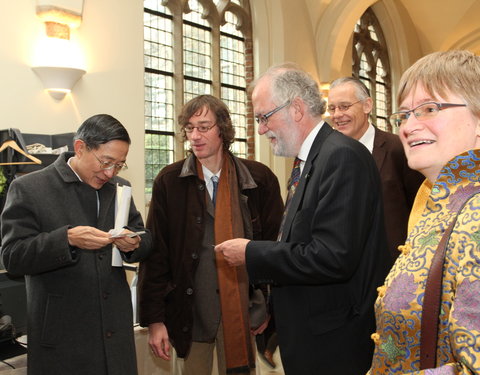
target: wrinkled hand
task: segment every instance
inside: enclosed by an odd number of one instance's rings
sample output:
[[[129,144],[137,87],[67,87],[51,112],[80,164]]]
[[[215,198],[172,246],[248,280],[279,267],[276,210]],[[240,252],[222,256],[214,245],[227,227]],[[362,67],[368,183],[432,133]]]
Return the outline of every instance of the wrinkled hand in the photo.
[[[79,226],[68,229],[67,233],[68,237],[68,243],[72,246],[83,249],[92,250],[96,250],[101,248],[113,242],[113,238],[110,238],[110,234],[93,227],[89,226]]]
[[[228,240],[216,246],[214,251],[223,253],[225,259],[230,266],[239,266],[245,264],[245,255],[247,243],[251,240],[240,238]]]
[[[139,247],[141,239],[140,236],[129,237],[125,236],[123,237],[119,237],[113,238],[113,242],[121,252],[129,252],[133,251]],[[121,233],[132,233],[132,232],[128,230],[125,230]]]
[[[170,360],[170,344],[167,329],[164,323],[153,323],[149,325],[149,338],[148,342],[152,351],[154,355],[161,358],[165,360]]]

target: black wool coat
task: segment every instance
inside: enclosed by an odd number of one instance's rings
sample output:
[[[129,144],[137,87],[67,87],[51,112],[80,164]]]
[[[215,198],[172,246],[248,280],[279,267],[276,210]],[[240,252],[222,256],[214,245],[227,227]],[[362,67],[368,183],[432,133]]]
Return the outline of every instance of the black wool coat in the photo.
[[[28,375],[135,375],[137,371],[133,331],[132,305],[130,291],[123,268],[111,267],[112,245],[96,250],[85,250],[68,246],[67,229],[76,226],[92,226],[104,231],[114,228],[116,183],[129,184],[126,180],[115,176],[99,190],[100,210],[97,218],[97,191],[79,180],[66,162],[74,153],[63,153],[53,165],[14,180],[10,186],[1,219],[2,241],[1,255],[6,269],[13,274],[26,276],[28,315]],[[128,256],[122,255],[127,262],[136,262],[146,257],[151,249],[151,235],[147,233],[142,236],[141,246]],[[144,229],[142,219],[132,200],[128,220],[129,228],[133,230]]]

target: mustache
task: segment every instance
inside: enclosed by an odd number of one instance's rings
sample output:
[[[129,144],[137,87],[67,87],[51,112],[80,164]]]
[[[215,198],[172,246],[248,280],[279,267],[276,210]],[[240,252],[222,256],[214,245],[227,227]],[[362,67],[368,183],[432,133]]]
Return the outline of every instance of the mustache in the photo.
[[[266,132],[265,135],[268,138],[276,138],[276,135],[274,131],[270,130]]]

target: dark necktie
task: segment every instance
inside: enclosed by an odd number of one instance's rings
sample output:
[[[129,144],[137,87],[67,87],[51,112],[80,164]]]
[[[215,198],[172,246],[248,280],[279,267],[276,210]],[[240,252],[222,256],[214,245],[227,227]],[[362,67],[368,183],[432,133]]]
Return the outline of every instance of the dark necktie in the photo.
[[[216,201],[216,197],[218,186],[219,177],[215,175],[211,177],[212,185],[213,183],[212,201],[214,207],[215,207]]]
[[[278,242],[281,239],[286,216],[288,211],[289,205],[294,194],[297,186],[300,180],[301,172],[300,165],[302,160],[297,157],[296,156],[293,166],[290,178],[289,178],[287,186],[288,192],[284,211],[280,228],[277,240]]]

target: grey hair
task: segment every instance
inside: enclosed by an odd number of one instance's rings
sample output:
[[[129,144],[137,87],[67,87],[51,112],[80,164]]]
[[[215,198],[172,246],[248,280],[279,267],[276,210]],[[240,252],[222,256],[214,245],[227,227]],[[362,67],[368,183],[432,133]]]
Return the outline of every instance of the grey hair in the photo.
[[[323,115],[326,109],[326,101],[323,99],[317,83],[309,74],[301,69],[297,64],[291,63],[285,63],[280,65],[274,66],[269,69],[252,84],[255,85],[262,78],[268,76],[272,79],[272,84],[271,88],[273,97],[278,106],[287,102],[292,103],[295,98],[301,98],[308,108],[311,115],[315,117]]]
[[[354,85],[355,89],[355,93],[358,100],[364,100],[370,97],[370,92],[366,85],[360,80],[356,78],[352,77],[344,77],[336,79],[330,83],[330,90],[341,85],[350,83]]]

